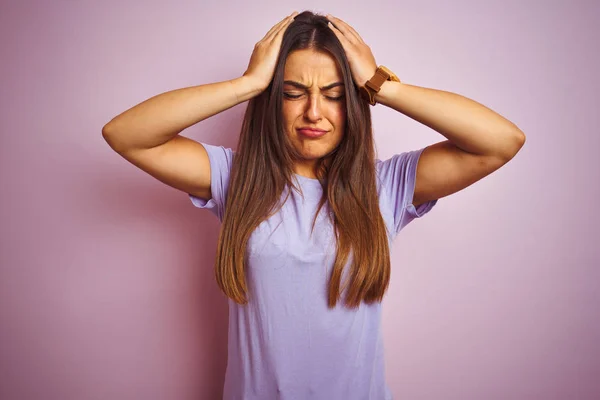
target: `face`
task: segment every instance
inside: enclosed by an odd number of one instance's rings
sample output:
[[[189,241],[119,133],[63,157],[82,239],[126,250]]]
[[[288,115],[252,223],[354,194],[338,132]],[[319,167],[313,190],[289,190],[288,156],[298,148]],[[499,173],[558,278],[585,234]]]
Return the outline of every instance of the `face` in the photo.
[[[315,179],[314,164],[321,158],[325,157],[337,148],[344,135],[346,118],[346,109],[345,88],[343,83],[342,74],[335,60],[330,54],[310,49],[293,51],[287,58],[284,72],[283,117],[287,134],[296,150],[301,154],[302,158],[295,161],[295,173]],[[316,128],[327,132],[323,135],[313,137],[300,131],[304,127]]]

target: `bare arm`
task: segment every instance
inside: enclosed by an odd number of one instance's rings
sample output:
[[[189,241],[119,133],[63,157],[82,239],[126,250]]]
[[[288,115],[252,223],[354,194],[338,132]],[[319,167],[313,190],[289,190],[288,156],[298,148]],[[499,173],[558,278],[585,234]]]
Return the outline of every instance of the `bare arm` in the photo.
[[[261,86],[254,83],[252,78],[244,76],[232,80],[174,90],[153,97],[118,115],[103,127],[102,135],[112,149],[133,164],[167,185],[205,199],[211,198],[210,183],[210,163],[205,149],[200,143],[178,134],[186,128],[251,98],[263,90]]]
[[[267,88],[273,76],[283,34],[297,13],[294,12],[272,27],[262,40],[255,45],[248,68],[243,76],[232,80],[174,90],[157,95],[116,116],[103,127],[102,135],[111,148],[130,162],[159,180],[168,185],[199,197],[207,199],[211,198],[210,181],[211,173],[209,159],[206,151],[200,143],[180,135],[181,131],[209,117],[228,109],[257,95]]]
[[[102,128],[103,136],[112,148],[117,152],[135,149],[149,149],[165,143],[185,129],[201,121],[230,108],[253,97],[263,90],[249,77],[243,76],[232,80],[178,89],[160,94],[148,99],[115,117]]]

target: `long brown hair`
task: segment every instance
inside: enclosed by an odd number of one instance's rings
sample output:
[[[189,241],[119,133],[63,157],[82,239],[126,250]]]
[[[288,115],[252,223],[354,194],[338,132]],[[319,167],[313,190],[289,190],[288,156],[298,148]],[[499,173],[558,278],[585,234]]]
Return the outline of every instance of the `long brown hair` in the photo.
[[[321,207],[328,201],[337,244],[336,256],[328,286],[328,307],[334,308],[340,296],[340,285],[345,264],[352,258],[345,304],[352,308],[358,307],[362,301],[369,303],[382,300],[390,280],[390,263],[387,230],[379,208],[375,168],[375,153],[369,104],[359,97],[358,88],[353,80],[347,57],[341,44],[329,27],[325,17],[306,11],[297,15],[284,34],[279,57],[272,81],[266,90],[249,101],[243,121],[237,149],[232,166],[225,212],[220,232],[215,263],[215,274],[218,285],[227,296],[240,304],[247,304],[247,287],[245,278],[246,248],[250,236],[262,221],[267,219],[281,208],[280,200],[284,189],[288,187],[298,190],[293,181],[293,160],[302,158],[286,136],[282,113],[284,69],[288,54],[295,50],[312,49],[332,54],[341,68],[346,93],[346,131],[338,147],[331,153],[317,162],[317,178],[323,188],[323,194],[313,221],[313,227]]]

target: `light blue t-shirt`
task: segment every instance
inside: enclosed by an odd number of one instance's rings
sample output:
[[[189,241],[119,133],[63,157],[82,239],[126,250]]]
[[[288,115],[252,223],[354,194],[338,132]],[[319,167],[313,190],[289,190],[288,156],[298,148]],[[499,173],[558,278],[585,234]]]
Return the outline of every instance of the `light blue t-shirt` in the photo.
[[[242,306],[229,299],[228,357],[223,398],[227,400],[388,400],[393,398],[385,381],[384,354],[381,326],[381,303],[367,304],[363,302],[358,309],[351,309],[344,305],[345,291],[334,309],[327,309],[327,279],[333,266],[335,251],[333,228],[326,214],[329,210],[327,201],[320,212],[311,237],[311,226],[322,191],[319,181],[295,174],[304,196],[292,190],[283,208],[267,220],[262,222],[250,236],[247,251],[248,261],[246,273],[249,304]],[[416,208],[412,205],[417,163],[423,149],[395,155],[386,161],[375,160],[380,210],[387,226],[390,248],[393,239],[409,222],[424,215],[432,209],[438,200],[429,201]],[[210,159],[212,198],[207,200],[189,195],[195,207],[208,209],[222,221],[234,151],[229,148],[202,143]]]

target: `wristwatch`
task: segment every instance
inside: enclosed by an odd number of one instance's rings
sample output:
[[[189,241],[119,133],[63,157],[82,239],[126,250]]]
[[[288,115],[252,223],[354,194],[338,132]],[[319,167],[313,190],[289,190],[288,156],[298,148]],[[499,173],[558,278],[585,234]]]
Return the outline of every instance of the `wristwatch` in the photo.
[[[384,82],[388,81],[393,81],[400,82],[397,76],[390,70],[381,64],[377,69],[373,77],[365,83],[365,85],[360,87],[359,91],[362,97],[369,102],[369,104],[373,106],[377,104],[375,100],[375,96],[380,90]]]

